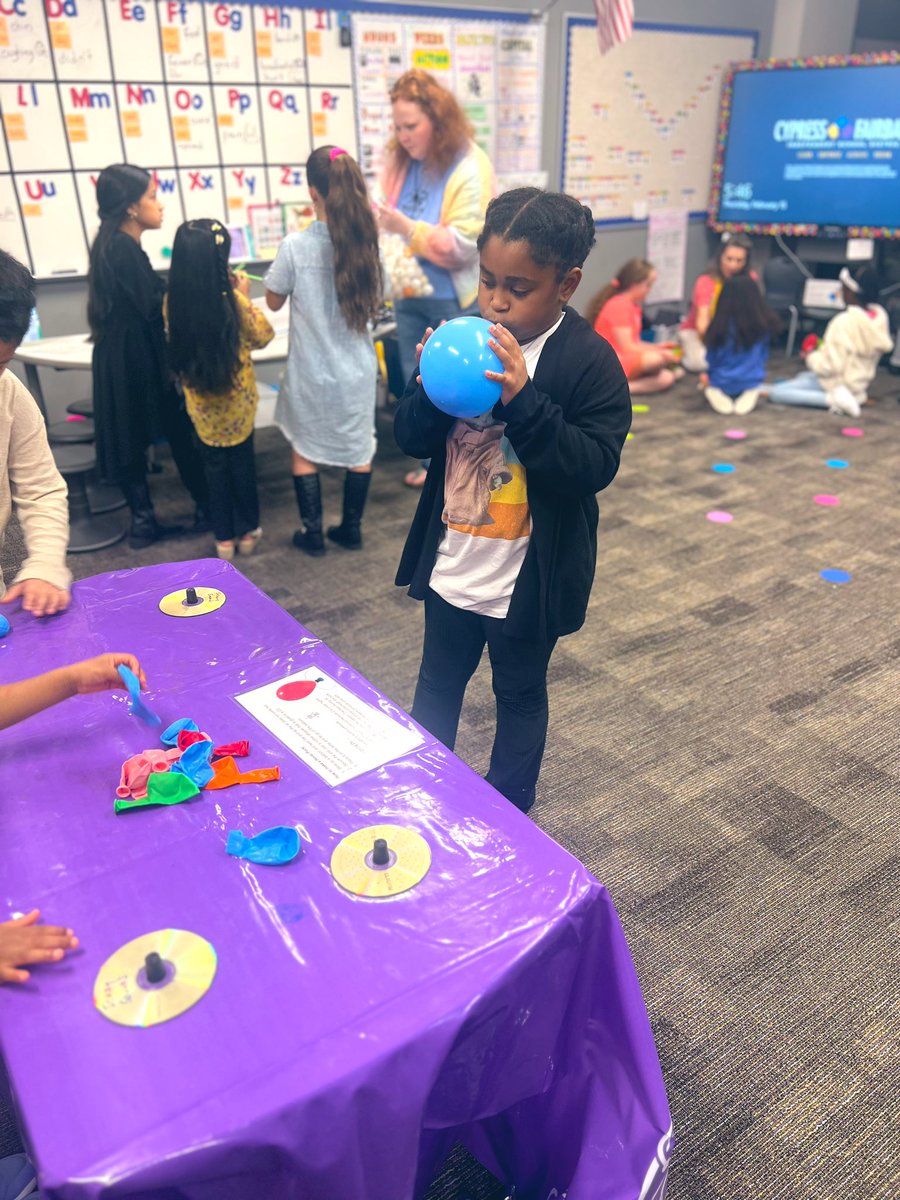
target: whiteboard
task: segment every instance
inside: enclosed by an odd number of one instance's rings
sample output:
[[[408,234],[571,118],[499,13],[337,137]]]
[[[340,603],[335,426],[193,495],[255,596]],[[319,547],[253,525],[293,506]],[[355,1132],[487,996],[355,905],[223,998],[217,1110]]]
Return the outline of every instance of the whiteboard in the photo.
[[[752,59],[756,52],[756,33],[749,31],[636,24],[633,37],[604,55],[599,52],[595,20],[568,17],[566,34],[567,56],[561,187],[590,207],[598,224],[646,220],[650,209],[685,209],[693,216],[705,216],[716,143],[719,100],[723,75],[731,62]]]
[[[357,155],[352,58],[346,13],[289,5],[190,0],[10,0],[0,8],[0,244],[25,262],[39,279],[83,275],[97,225],[95,186],[98,172],[109,163],[130,162],[154,172],[164,209],[164,227],[141,240],[156,267],[167,266],[176,228],[185,219],[216,216],[231,226],[251,226],[251,209],[267,208],[285,224],[288,206],[309,200],[302,168],[312,148],[334,142]]]

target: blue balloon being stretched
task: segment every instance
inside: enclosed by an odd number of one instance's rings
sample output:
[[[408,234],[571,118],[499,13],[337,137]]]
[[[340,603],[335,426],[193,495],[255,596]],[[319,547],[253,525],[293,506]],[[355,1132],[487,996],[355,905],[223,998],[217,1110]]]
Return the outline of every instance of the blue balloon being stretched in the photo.
[[[501,383],[485,379],[484,370],[500,372],[504,369],[498,357],[488,345],[490,322],[479,317],[464,316],[452,320],[436,329],[424,346],[420,360],[420,372],[424,389],[432,403],[443,412],[458,418],[473,418],[489,411],[500,400]]]

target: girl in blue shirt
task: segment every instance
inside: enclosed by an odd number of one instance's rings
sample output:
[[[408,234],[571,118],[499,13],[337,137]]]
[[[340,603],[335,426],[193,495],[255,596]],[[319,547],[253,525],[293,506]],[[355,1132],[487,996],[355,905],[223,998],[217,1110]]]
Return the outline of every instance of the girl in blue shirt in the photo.
[[[756,281],[748,274],[740,274],[724,281],[715,312],[704,339],[707,351],[708,376],[705,394],[710,406],[720,414],[747,414],[755,408],[765,376],[771,337],[780,327],[779,318],[766,304]]]

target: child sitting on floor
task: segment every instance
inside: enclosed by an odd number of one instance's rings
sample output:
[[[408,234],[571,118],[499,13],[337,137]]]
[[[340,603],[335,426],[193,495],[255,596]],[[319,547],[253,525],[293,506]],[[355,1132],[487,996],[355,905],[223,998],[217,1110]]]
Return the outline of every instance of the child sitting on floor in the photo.
[[[826,407],[830,412],[855,417],[861,416],[861,405],[866,403],[868,387],[875,375],[880,357],[892,349],[887,312],[878,302],[878,277],[874,268],[864,267],[852,273],[844,266],[839,275],[846,309],[831,319],[819,347],[806,356],[807,370],[790,380],[779,381],[770,390],[770,399],[776,402]]]

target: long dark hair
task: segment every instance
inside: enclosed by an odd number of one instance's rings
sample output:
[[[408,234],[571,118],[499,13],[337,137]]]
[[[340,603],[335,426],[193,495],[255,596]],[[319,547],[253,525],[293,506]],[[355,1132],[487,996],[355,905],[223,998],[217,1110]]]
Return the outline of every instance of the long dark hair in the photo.
[[[200,219],[184,223],[177,229],[172,252],[167,303],[170,365],[174,373],[192,390],[215,395],[227,392],[232,385],[239,365],[240,333],[241,325],[229,269],[231,238],[226,227],[216,220]]]
[[[356,161],[342,149],[327,145],[315,149],[306,162],[307,183],[316,189],[324,202],[328,229],[334,251],[335,283],[338,302],[349,327],[358,332],[364,331],[369,320],[376,314],[382,300],[382,274],[378,250],[378,233],[364,178]]]
[[[654,271],[653,265],[645,259],[634,258],[627,261],[619,270],[617,276],[604,286],[591,300],[585,313],[585,318],[593,327],[603,307],[615,295],[621,293],[638,284],[645,282]]]
[[[727,237],[719,246],[713,259],[704,273],[721,282],[724,278],[721,272],[721,261],[726,251],[731,248],[738,248],[746,251],[746,258],[744,266],[739,274],[750,274],[750,256],[752,248],[752,242],[746,234],[736,233]]]
[[[0,341],[18,345],[23,339],[29,327],[32,310],[35,304],[34,282],[29,270],[22,264],[5,251],[0,250]]]
[[[533,187],[522,187],[508,191],[491,200],[487,208],[483,230],[477,240],[478,252],[483,249],[490,237],[495,236],[507,242],[525,241],[531,258],[539,266],[554,266],[561,280],[572,267],[582,267],[596,240],[592,211],[568,194],[551,192]]]
[[[708,348],[719,348],[732,341],[737,348],[748,350],[763,338],[777,332],[781,325],[780,319],[766,303],[755,280],[749,274],[741,273],[724,281],[716,306],[714,315],[706,332],[704,340]]]
[[[114,301],[115,270],[110,261],[110,248],[113,237],[125,219],[129,206],[140,200],[152,182],[152,175],[142,168],[128,164],[114,164],[103,169],[97,179],[96,190],[100,228],[91,247],[88,280],[88,320],[92,335],[96,339],[102,331],[111,313]]]

